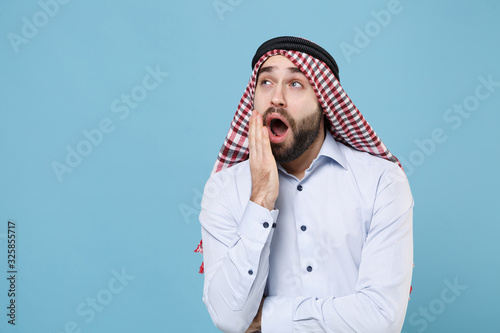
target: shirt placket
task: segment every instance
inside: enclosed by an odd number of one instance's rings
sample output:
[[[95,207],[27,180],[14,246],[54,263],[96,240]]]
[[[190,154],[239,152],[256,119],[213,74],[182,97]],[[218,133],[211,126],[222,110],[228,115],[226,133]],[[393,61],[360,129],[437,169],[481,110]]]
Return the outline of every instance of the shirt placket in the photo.
[[[295,226],[297,237],[298,251],[300,255],[299,266],[300,264],[299,270],[301,273],[301,278],[305,286],[314,274],[317,267],[317,263],[314,259],[313,253],[314,245],[314,240],[312,233],[314,230],[314,225],[311,223],[307,208],[307,196],[312,194],[307,192],[308,190],[306,178],[305,178],[297,182],[295,189],[294,201],[295,221]]]

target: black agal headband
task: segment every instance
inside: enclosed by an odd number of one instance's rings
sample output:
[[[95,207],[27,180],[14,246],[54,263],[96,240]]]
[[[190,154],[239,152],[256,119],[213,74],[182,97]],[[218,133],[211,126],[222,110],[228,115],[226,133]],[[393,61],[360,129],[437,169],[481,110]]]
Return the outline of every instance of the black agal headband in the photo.
[[[301,38],[289,36],[285,36],[281,37],[277,37],[264,42],[257,50],[252,60],[252,70],[260,58],[266,53],[272,50],[290,50],[303,52],[325,63],[333,73],[339,82],[339,70],[336,62],[332,56],[324,49],[320,46],[308,40]]]

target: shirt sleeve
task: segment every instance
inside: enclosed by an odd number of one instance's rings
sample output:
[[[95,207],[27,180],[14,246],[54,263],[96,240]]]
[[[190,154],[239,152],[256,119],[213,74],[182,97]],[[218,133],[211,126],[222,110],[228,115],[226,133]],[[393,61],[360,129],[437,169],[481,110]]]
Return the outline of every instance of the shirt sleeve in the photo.
[[[262,325],[262,333],[291,332],[359,332],[382,333],[401,332],[407,308],[413,265],[413,247],[412,224],[413,200],[405,174],[401,170],[382,176],[379,182],[371,222],[362,253],[355,293],[348,295],[329,295],[329,297],[294,297],[272,296],[266,298],[263,306]]]
[[[277,210],[270,211],[259,205],[249,201],[240,217],[235,214],[233,209],[237,202],[229,202],[228,198],[237,198],[236,193],[225,193],[232,190],[223,187],[222,183],[217,181],[217,177],[212,177],[206,185],[200,216],[200,221],[202,225],[202,232],[205,274],[203,300],[215,325],[224,332],[245,332],[255,317],[263,295],[269,269],[269,261],[270,243],[278,214]],[[211,192],[206,192],[209,187]],[[214,192],[218,195],[209,194]]]

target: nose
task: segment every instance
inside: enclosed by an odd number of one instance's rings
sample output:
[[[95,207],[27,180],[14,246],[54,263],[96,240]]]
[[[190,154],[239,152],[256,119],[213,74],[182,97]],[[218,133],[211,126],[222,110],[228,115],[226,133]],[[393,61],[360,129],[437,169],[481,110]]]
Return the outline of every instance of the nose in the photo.
[[[278,107],[285,108],[286,106],[286,100],[284,94],[284,90],[282,86],[282,85],[279,84],[275,86],[272,97],[271,102],[274,107]]]

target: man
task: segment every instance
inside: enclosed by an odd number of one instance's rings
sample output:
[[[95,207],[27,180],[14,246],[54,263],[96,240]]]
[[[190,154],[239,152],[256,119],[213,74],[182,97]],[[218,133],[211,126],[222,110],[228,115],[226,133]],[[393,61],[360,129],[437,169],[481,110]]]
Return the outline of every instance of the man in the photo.
[[[224,332],[378,332],[400,332],[404,321],[411,281],[413,248],[412,237],[412,215],[413,201],[407,180],[397,160],[386,148],[344,92],[338,81],[338,68],[332,56],[319,46],[305,39],[293,37],[278,37],[265,42],[257,51],[252,63],[253,72],[204,193],[201,217],[205,278],[203,298],[214,324]]]

